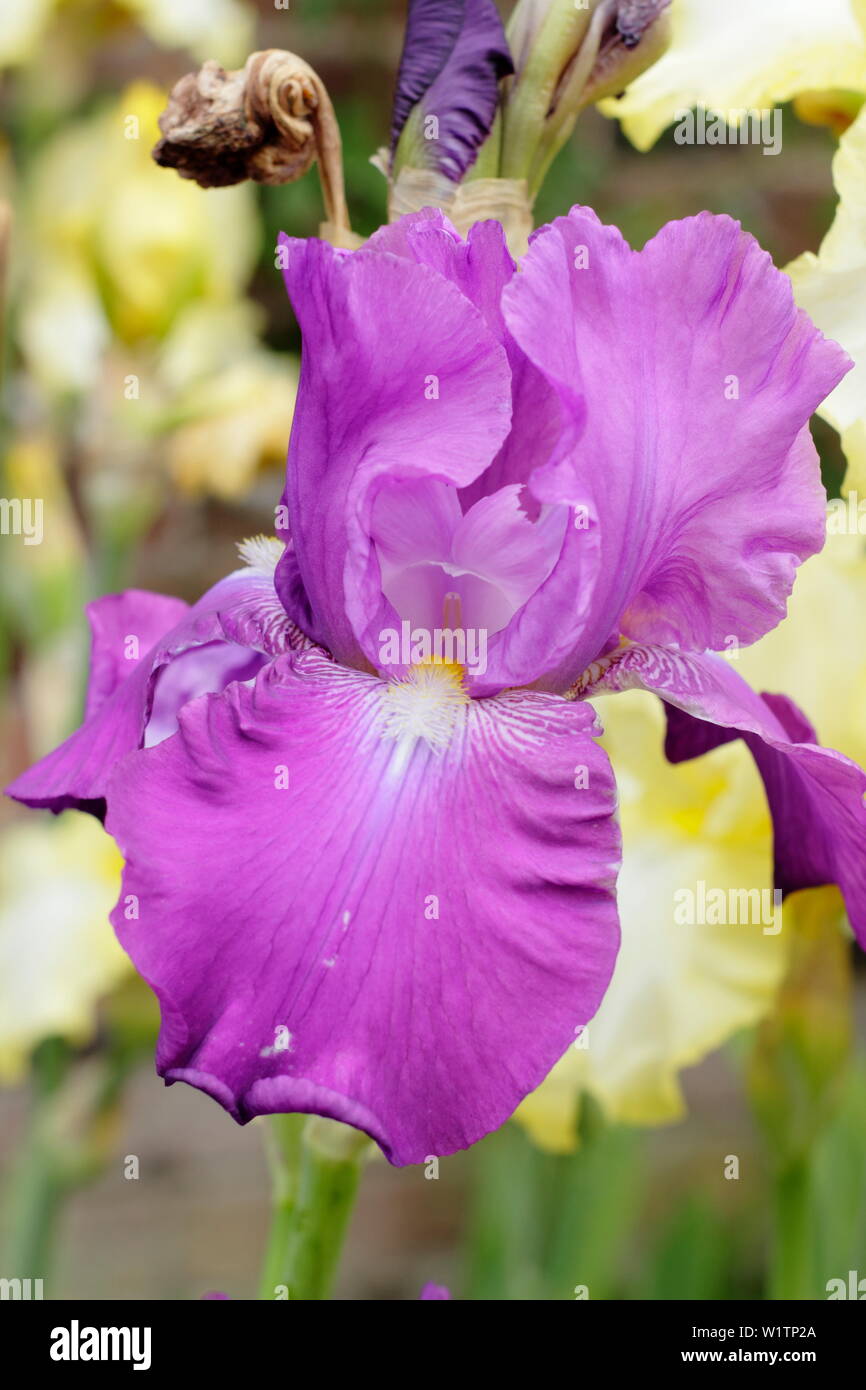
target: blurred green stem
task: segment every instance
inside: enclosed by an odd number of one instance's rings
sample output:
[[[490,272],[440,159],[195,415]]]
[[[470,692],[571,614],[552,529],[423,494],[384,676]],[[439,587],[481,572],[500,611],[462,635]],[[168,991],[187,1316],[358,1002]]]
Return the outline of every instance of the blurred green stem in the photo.
[[[335,1275],[359,1185],[363,1164],[373,1145],[366,1135],[336,1122],[316,1117],[281,1115],[270,1117],[266,1145],[273,1183],[272,1223],[260,1284],[259,1299],[272,1300],[284,1289],[291,1300],[321,1301],[327,1299]]]
[[[10,1233],[4,1260],[4,1267],[12,1278],[48,1280],[53,1253],[55,1231],[64,1193],[64,1184],[59,1180],[51,1154],[40,1135],[35,1132],[19,1157],[19,1165],[9,1193]]]
[[[466,1295],[477,1301],[567,1301],[587,1295],[595,1300],[615,1297],[621,1286],[625,1249],[643,1200],[646,1167],[636,1134],[607,1123],[596,1100],[584,1093],[575,1116],[578,1146],[573,1153],[556,1154],[539,1150],[514,1122],[486,1138],[473,1151],[473,1175],[467,1248]]]
[[[767,1145],[772,1193],[772,1228],[767,1285],[769,1298],[777,1300],[813,1299],[820,1296],[816,1274],[817,1244],[812,1175],[816,1145],[837,1110],[850,1061],[853,1037],[852,968],[849,938],[841,928],[841,901],[836,888],[817,888],[792,895],[785,905],[788,950],[787,969],[772,1012],[761,1022],[753,1042],[746,1072],[747,1089],[753,1113]]]
[[[3,1253],[2,1268],[6,1277],[43,1279],[47,1297],[53,1296],[49,1291],[57,1227],[68,1197],[102,1171],[113,1153],[120,1094],[130,1061],[123,1047],[110,1037],[86,1058],[75,1053],[64,1040],[56,1037],[44,1040],[34,1052],[32,1066],[33,1101],[29,1129],[21,1152],[17,1157],[8,1194],[8,1242]]]
[[[815,1297],[815,1285],[812,1268],[811,1193],[812,1184],[809,1156],[802,1156],[794,1159],[774,1174],[773,1209],[774,1226],[768,1290],[770,1300],[808,1300]]]
[[[12,1278],[49,1280],[57,1222],[66,1188],[61,1159],[52,1140],[52,1128],[49,1117],[54,1098],[62,1086],[67,1072],[69,1057],[67,1046],[59,1038],[45,1041],[36,1051],[33,1060],[33,1109],[26,1138],[16,1162],[6,1197],[9,1234],[4,1252],[4,1271]]]

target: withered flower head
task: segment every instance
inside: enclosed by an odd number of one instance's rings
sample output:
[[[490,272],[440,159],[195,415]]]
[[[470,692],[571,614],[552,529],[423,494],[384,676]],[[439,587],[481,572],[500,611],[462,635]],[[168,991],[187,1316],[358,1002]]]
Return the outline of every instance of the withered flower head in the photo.
[[[197,73],[187,74],[176,83],[158,123],[163,137],[152,150],[155,161],[206,188],[232,185],[247,179],[272,186],[300,179],[318,158],[328,221],[339,227],[349,227],[344,198],[340,134],[333,107],[322,79],[301,57],[282,50],[272,49],[251,54],[242,70],[227,71],[212,59],[205,62]]]

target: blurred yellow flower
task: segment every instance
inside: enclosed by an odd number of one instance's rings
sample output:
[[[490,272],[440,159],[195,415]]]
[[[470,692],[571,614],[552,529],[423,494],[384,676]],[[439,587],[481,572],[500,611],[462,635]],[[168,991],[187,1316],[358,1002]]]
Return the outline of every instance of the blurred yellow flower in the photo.
[[[260,311],[251,301],[239,301],[225,306],[205,303],[188,306],[159,350],[156,373],[167,404],[164,418],[155,422],[159,432],[169,431],[165,445],[167,470],[174,483],[192,495],[204,493],[229,499],[248,490],[260,468],[284,468],[297,388],[298,366],[295,358],[263,349],[258,337]]]
[[[834,182],[839,198],[835,219],[817,254],[806,252],[785,268],[793,281],[797,302],[826,334],[843,344],[856,365],[819,409],[818,413],[839,431],[849,467],[845,485],[866,499],[866,106],[841,139],[833,164]]]
[[[542,1146],[563,1151],[573,1147],[579,1092],[586,1089],[598,1099],[609,1119],[634,1124],[665,1123],[685,1113],[677,1074],[719,1045],[736,1030],[758,1020],[768,1010],[785,970],[785,934],[765,934],[762,925],[685,925],[675,922],[676,893],[705,884],[709,889],[768,889],[771,885],[770,826],[758,775],[743,744],[729,744],[692,763],[671,767],[663,756],[664,716],[660,702],[640,691],[594,700],[605,729],[604,743],[617,774],[624,848],[618,895],[623,942],[612,982],[598,1013],[542,1086],[524,1102],[516,1114]]]
[[[663,130],[693,105],[718,113],[771,108],[802,93],[838,89],[866,92],[866,4],[860,0],[780,0],[674,0],[671,6],[672,38],[668,52],[629,87],[623,96],[600,104],[605,114],[619,118],[628,136],[641,151],[651,147]]]
[[[121,0],[124,5],[156,42],[168,48],[184,47],[202,60],[213,58],[225,66],[242,65],[254,46],[255,10],[239,0]]]
[[[261,312],[243,293],[258,250],[259,231],[254,194],[249,186],[205,191],[154,164],[150,157],[166,95],[147,83],[135,83],[110,108],[64,132],[46,147],[36,162],[17,239],[21,288],[20,340],[27,364],[44,389],[61,397],[72,391],[84,398],[88,425],[84,489],[90,507],[105,499],[111,511],[128,494],[146,498],[155,462],[164,463],[172,480],[188,492],[230,497],[246,489],[260,467],[284,464],[298,375],[292,359],[265,351],[259,340]]]
[[[163,338],[186,306],[206,300],[227,304],[241,295],[254,262],[259,241],[254,196],[248,185],[206,191],[154,165],[149,153],[158,136],[157,117],[165,104],[165,92],[141,81],[127,88],[110,108],[67,129],[48,144],[36,160],[18,240],[20,257],[25,259],[21,335],[24,352],[36,376],[52,389],[87,389],[96,379],[102,353],[111,336],[132,345]]]
[[[46,431],[34,431],[15,438],[4,457],[0,486],[8,495],[32,500],[38,520],[39,543],[25,544],[23,537],[7,537],[3,542],[7,562],[0,568],[0,594],[6,639],[21,645],[22,653],[17,672],[21,699],[26,712],[29,745],[36,756],[48,751],[69,732],[70,706],[84,682],[86,667],[82,609],[86,597],[87,575],[85,547],[61,471],[58,442]]]
[[[866,534],[842,533],[830,529],[823,552],[805,562],[798,573],[786,620],[754,646],[740,651],[736,668],[755,688],[790,694],[804,710],[824,744],[835,748],[862,765],[866,765],[866,625],[860,619],[866,587]],[[841,503],[830,503],[831,526]],[[859,522],[866,532],[866,515]]]
[[[168,439],[168,468],[175,482],[185,491],[193,494],[204,492],[227,498],[245,492],[261,467],[284,467],[298,381],[297,368],[292,359],[258,350],[203,381],[186,394],[179,406],[195,418],[177,428]]]
[[[786,267],[794,282],[797,300],[827,335],[839,341],[851,354],[856,366],[818,411],[839,432],[849,466],[845,486],[866,497],[866,107],[859,108],[866,94],[866,0],[761,0],[733,0],[721,7],[713,0],[675,0],[671,7],[672,43],[659,62],[639,77],[620,98],[601,104],[606,114],[619,118],[636,147],[647,150],[670,123],[696,104],[736,122],[749,109],[765,109],[796,97],[804,118],[826,122],[843,133],[834,163],[834,181],[840,198],[836,219],[817,256],[808,252]]]
[[[60,1035],[76,1043],[85,1043],[93,1033],[95,1004],[131,968],[113,935],[107,917],[118,896],[122,861],[113,843],[93,817],[71,811],[56,820],[46,817],[8,825],[0,838],[0,1082],[13,1083],[25,1073],[30,1052],[44,1037]]]
[[[116,0],[115,5],[105,7],[107,23],[116,22],[118,13],[124,10],[145,29],[156,43],[168,48],[185,48],[202,59],[211,57],[228,66],[243,63],[253,45],[255,12],[239,0]],[[88,0],[15,0],[0,7],[0,67],[22,65],[35,57],[49,20],[58,13],[73,20],[80,14],[90,29],[101,17]]]
[[[84,551],[82,539],[71,509],[67,489],[62,476],[57,442],[48,431],[35,431],[17,436],[10,445],[3,459],[3,487],[13,496],[40,500],[43,534],[35,545],[20,544],[8,570],[4,566],[4,579],[11,585],[22,582],[32,575],[64,572],[64,582],[68,582],[71,570],[83,563]],[[41,544],[46,537],[51,544]]]
[[[620,790],[624,853],[619,894],[623,942],[612,985],[597,1015],[541,1087],[523,1103],[516,1115],[539,1145],[562,1152],[573,1147],[580,1091],[593,1093],[611,1119],[634,1124],[664,1123],[681,1117],[684,1108],[678,1075],[741,1028],[762,1018],[770,1010],[786,969],[791,931],[765,934],[762,925],[677,925],[674,894],[700,882],[726,890],[771,887],[771,830],[761,783],[744,744],[736,741],[688,764],[670,767],[661,753],[664,721],[661,704],[639,691],[596,700]],[[860,535],[832,534],[823,553],[805,563],[798,576],[787,621],[754,647],[736,653],[737,670],[757,689],[789,693],[812,719],[822,740],[861,761],[866,757],[866,625],[850,622],[866,590],[866,544]],[[785,921],[795,927],[806,893],[791,898]]]
[[[11,66],[26,62],[34,53],[46,21],[53,7],[53,0],[17,0],[17,3],[0,6],[0,67]]]

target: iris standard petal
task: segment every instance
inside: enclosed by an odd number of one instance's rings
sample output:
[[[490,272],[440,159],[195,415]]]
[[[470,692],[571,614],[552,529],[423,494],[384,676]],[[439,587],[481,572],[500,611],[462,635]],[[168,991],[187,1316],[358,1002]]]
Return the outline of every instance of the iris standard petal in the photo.
[[[379,569],[370,537],[371,514],[378,486],[386,481],[432,478],[461,488],[485,470],[507,435],[510,423],[510,373],[506,355],[477,310],[455,286],[427,267],[393,255],[369,252],[343,253],[321,242],[284,240],[286,285],[303,333],[301,379],[288,459],[286,501],[299,572],[313,613],[312,637],[348,666],[375,665],[381,629],[392,627],[397,615],[382,595]],[[285,563],[277,569],[277,588],[291,612]]]
[[[553,389],[511,336],[501,311],[501,297],[515,270],[497,223],[478,224],[462,242],[441,214],[429,211],[404,218],[374,236],[368,248],[349,256],[317,243],[285,243],[290,256],[287,279],[304,334],[309,373],[302,383],[290,453],[286,497],[301,577],[313,608],[312,635],[346,664],[381,669],[382,638],[415,612],[401,612],[390,586],[394,526],[384,522],[397,515],[407,538],[398,548],[435,560],[456,523],[455,492],[465,513],[507,488],[521,487],[547,461],[560,438],[561,411]],[[556,515],[541,520],[541,505],[519,493],[527,546],[540,557],[538,589],[526,596],[506,628],[495,622],[486,680],[473,682],[473,694],[487,694],[555,674],[547,688],[563,688],[577,673],[572,664],[560,672],[587,620],[600,552],[586,488],[579,479]],[[433,625],[431,614],[443,595],[416,572],[411,605]],[[430,531],[418,546],[415,499],[430,495]],[[501,370],[509,380],[518,408],[507,428]],[[291,613],[284,564],[276,581]],[[432,325],[425,316],[441,302],[449,307]],[[501,563],[502,555],[491,553],[486,566],[474,564],[485,571]],[[386,543],[380,556],[373,537],[382,533]],[[550,551],[554,531],[561,542]]]
[[[508,348],[513,342],[504,320],[501,301],[503,291],[516,272],[517,267],[509,251],[501,224],[493,219],[474,223],[464,241],[441,209],[425,208],[419,212],[406,215],[376,231],[365,245],[364,251],[393,254],[429,267],[454,284],[482,313],[488,325],[502,344]]]
[[[179,736],[124,760],[111,780],[108,824],[127,860],[121,904],[113,915],[120,940],[162,1001],[163,1022],[157,1065],[167,1081],[186,1080],[213,1095],[240,1121],[269,1112],[316,1111],[364,1129],[401,1165],[464,1147],[503,1122],[526,1092],[539,1082],[601,1001],[619,944],[614,892],[619,853],[614,788],[608,762],[594,740],[591,708],[539,693],[512,693],[490,700],[447,699],[440,686],[439,739],[431,742],[437,711],[416,706],[420,690],[394,686],[307,653],[270,663],[254,683],[194,702],[181,712]],[[135,899],[136,918],[129,921],[123,905]]]
[[[553,503],[590,493],[598,517],[602,550],[589,623],[574,659],[583,670],[615,627],[640,641],[675,642],[694,650],[723,649],[731,638],[751,642],[780,621],[798,563],[821,547],[824,533],[824,498],[816,455],[806,429],[808,418],[848,369],[848,359],[794,305],[790,282],[734,220],[707,214],[667,225],[640,253],[633,252],[615,228],[602,226],[591,211],[577,208],[535,235],[521,273],[504,291],[505,318],[521,346],[558,391],[565,421],[558,452],[529,484],[538,500]]]
[[[467,687],[473,695],[493,693],[506,686],[527,684],[544,672],[550,644],[544,642],[527,653],[523,667],[516,663],[510,645],[510,623],[519,609],[532,600],[560,559],[568,517],[563,508],[550,508],[533,523],[521,508],[519,486],[502,487],[462,513],[456,489],[432,479],[381,484],[372,509],[371,530],[384,594],[410,632],[458,628],[464,634],[464,649],[472,648],[473,659],[456,658],[467,670]],[[411,663],[395,646],[391,656],[382,644],[376,664],[381,673],[402,674]]]
[[[534,470],[549,458],[559,437],[560,409],[556,395],[544,375],[529,361],[509,330],[503,314],[502,295],[517,271],[500,224],[492,219],[474,224],[463,241],[442,211],[429,208],[401,218],[373,234],[364,250],[394,253],[430,267],[452,283],[481,311],[490,329],[505,348],[511,372],[513,408],[511,429],[494,460],[476,479],[460,490],[464,510],[505,485],[526,483]]]

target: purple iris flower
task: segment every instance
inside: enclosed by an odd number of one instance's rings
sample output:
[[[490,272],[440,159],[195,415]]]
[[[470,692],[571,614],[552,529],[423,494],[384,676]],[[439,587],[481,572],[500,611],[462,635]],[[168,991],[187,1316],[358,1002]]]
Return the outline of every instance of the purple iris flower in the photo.
[[[420,1301],[443,1301],[451,1299],[451,1294],[447,1286],[428,1283],[423,1287],[420,1297]]]
[[[513,72],[512,59],[494,0],[410,0],[406,34],[394,96],[390,146],[392,160],[403,131],[411,121],[413,165],[437,171],[457,184],[476,159],[479,148],[489,134],[497,109],[500,80]]]
[[[496,222],[479,223],[462,242],[441,214],[426,211],[381,230],[357,253],[286,238],[286,284],[303,332],[302,374],[280,516],[284,539],[244,545],[245,565],[192,606],[135,590],[92,604],[93,658],[86,722],[65,744],[19,778],[10,793],[31,806],[81,806],[102,815],[128,861],[114,921],[120,940],[162,1003],[158,1071],[208,1091],[240,1122],[268,1112],[319,1112],[365,1129],[399,1165],[462,1148],[503,1123],[599,1008],[619,947],[615,884],[620,852],[614,781],[588,694],[634,686],[658,693],[672,707],[668,751],[675,761],[741,735],[755,754],[775,817],[777,878],[784,891],[831,881],[841,885],[856,933],[866,938],[866,775],[840,754],[819,747],[806,720],[784,697],[755,695],[717,651],[754,641],[781,621],[798,564],[823,545],[826,506],[807,420],[848,369],[848,358],[795,307],[789,281],[733,220],[708,214],[669,224],[638,254],[589,210],[578,208],[537,233],[518,273]]]

